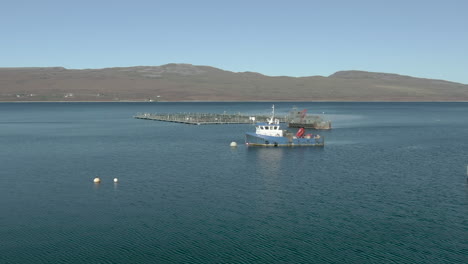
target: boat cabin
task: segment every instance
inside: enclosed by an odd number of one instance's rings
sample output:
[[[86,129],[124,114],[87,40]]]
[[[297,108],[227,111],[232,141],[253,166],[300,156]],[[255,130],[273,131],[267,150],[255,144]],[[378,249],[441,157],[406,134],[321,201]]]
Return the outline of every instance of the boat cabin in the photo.
[[[256,134],[277,137],[283,137],[284,135],[284,130],[281,129],[279,119],[276,119],[274,113],[274,104],[272,107],[272,116],[266,120],[268,121],[266,122],[260,122],[256,124]]]
[[[283,135],[283,131],[280,127],[279,122],[277,124],[271,123],[257,123],[256,126],[256,134],[270,136],[282,137]]]

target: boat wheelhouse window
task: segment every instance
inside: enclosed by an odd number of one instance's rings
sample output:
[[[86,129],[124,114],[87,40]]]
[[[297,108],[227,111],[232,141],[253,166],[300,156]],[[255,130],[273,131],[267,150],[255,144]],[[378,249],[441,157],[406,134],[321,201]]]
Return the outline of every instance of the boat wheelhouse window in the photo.
[[[267,130],[270,128],[267,126],[264,128]]]

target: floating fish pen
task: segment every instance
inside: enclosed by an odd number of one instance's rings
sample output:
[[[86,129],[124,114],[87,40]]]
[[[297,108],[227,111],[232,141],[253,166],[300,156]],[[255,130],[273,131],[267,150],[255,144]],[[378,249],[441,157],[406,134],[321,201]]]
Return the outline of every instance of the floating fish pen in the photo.
[[[320,129],[327,130],[331,129],[331,121],[323,120],[320,116],[316,115],[307,115],[307,110],[305,109],[301,111],[298,111],[297,108],[293,108],[289,113],[289,114],[286,119],[287,124],[288,122],[288,127],[295,128],[299,128]]]
[[[214,124],[246,124],[258,122],[265,122],[271,116],[263,115],[245,115],[240,113],[236,114],[230,114],[222,113],[224,114],[210,113],[139,113],[133,118],[141,119],[157,121],[172,122],[187,124],[197,125]],[[279,120],[284,122],[285,116]]]

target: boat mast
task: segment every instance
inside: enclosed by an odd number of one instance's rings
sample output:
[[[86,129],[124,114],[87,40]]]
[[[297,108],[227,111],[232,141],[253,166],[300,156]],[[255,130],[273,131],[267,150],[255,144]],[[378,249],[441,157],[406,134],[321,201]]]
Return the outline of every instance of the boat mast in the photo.
[[[268,121],[269,124],[273,124],[274,122],[274,103],[272,106],[272,115],[270,119]]]

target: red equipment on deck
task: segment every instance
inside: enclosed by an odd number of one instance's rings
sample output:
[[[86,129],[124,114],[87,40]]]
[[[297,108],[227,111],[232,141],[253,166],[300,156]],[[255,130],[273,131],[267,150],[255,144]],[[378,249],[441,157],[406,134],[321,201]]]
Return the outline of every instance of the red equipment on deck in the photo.
[[[303,136],[305,132],[305,129],[303,128],[301,128],[297,131],[296,136],[298,138],[299,138]]]

